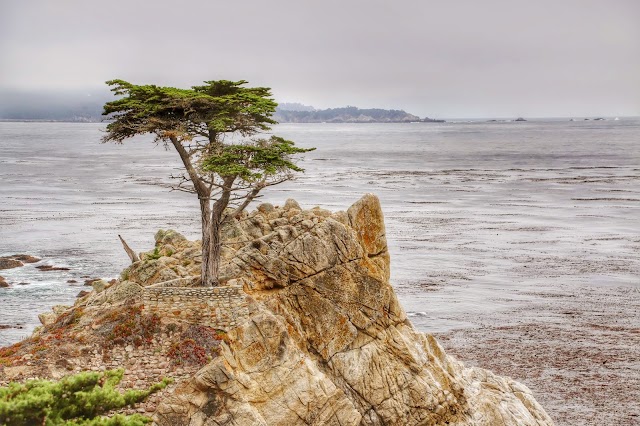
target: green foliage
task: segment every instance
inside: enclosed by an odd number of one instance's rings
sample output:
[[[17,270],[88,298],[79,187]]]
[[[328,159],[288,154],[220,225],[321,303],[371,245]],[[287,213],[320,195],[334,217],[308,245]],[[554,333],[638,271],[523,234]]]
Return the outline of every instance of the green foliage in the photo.
[[[270,89],[262,87],[250,88],[242,87],[247,81],[204,81],[205,85],[184,89],[151,85],[135,85],[125,81],[116,79],[107,82],[114,94],[123,97],[105,104],[103,114],[115,120],[107,126],[107,133],[103,140],[112,140],[118,142],[138,134],[153,133],[160,139],[164,139],[171,135],[197,135],[206,137],[213,142],[220,133],[238,132],[244,136],[269,129],[269,125],[276,122],[270,118],[275,111],[277,104],[271,97]]]
[[[294,142],[275,136],[268,139],[260,139],[246,144],[224,145],[216,155],[205,159],[202,166],[204,170],[216,173],[221,176],[236,176],[246,182],[254,182],[262,180],[266,177],[281,174],[285,174],[290,171],[304,171],[292,161],[292,155],[311,151],[316,148],[306,149],[295,147]]]
[[[61,425],[70,426],[74,425],[91,426],[138,426],[151,422],[148,418],[138,415],[127,416],[117,415],[110,418],[100,417],[112,411],[131,406],[144,400],[153,393],[165,388],[171,381],[167,378],[145,390],[131,390],[121,393],[114,388],[122,381],[123,369],[102,372],[84,372],[64,378],[57,382],[45,380],[33,380],[22,384],[13,382],[5,387],[0,387],[0,424],[4,426],[35,425],[56,426]]]
[[[134,135],[155,134],[155,141],[174,147],[185,168],[181,175],[174,176],[179,182],[173,189],[198,194],[203,227],[202,264],[202,286],[218,285],[221,238],[221,224],[240,215],[265,187],[281,183],[292,178],[293,172],[302,171],[293,161],[293,155],[313,150],[295,147],[293,142],[274,136],[267,139],[249,140],[251,136],[270,129],[277,104],[271,97],[270,89],[263,87],[244,87],[247,81],[205,81],[203,85],[185,89],[152,85],[135,85],[123,80],[112,80],[107,82],[113,93],[121,98],[104,104],[104,115],[111,119],[102,142],[112,141],[120,143]],[[229,135],[243,138],[230,143],[224,139]],[[154,252],[149,258],[154,259],[160,253]],[[226,209],[230,206],[236,207],[227,214]]]
[[[135,85],[123,80],[112,80],[107,82],[112,88],[112,92],[121,98],[105,104],[103,114],[114,120],[108,124],[103,141],[121,142],[136,135],[150,133],[155,135],[157,141],[173,144],[178,151],[187,170],[188,178],[201,200],[211,196],[212,187],[221,188],[223,194],[238,191],[246,191],[245,195],[234,199],[254,198],[262,188],[288,180],[293,172],[304,171],[294,163],[292,156],[314,150],[295,147],[294,142],[274,136],[267,139],[247,140],[241,143],[230,144],[224,142],[224,135],[231,133],[246,137],[271,129],[269,125],[277,123],[271,118],[278,104],[271,97],[270,89],[262,87],[245,88],[246,81],[205,81],[203,85],[185,89],[152,85]],[[224,195],[225,205],[215,211],[222,212],[230,199]],[[160,256],[156,251],[147,257],[154,260]],[[216,175],[223,181],[215,181]]]

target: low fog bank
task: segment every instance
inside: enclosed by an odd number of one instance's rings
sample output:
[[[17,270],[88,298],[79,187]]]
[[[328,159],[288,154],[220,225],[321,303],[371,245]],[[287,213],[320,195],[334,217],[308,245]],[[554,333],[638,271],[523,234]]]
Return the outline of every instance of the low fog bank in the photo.
[[[112,94],[106,89],[67,91],[32,91],[0,89],[0,120],[42,120],[88,122],[98,122],[102,120],[102,107],[106,101],[113,99]]]

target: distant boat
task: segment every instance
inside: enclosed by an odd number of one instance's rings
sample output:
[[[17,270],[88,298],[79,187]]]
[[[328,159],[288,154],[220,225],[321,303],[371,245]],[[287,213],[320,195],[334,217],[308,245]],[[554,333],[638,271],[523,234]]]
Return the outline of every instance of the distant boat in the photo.
[[[614,121],[619,121],[620,120],[617,116],[615,119],[614,117]]]

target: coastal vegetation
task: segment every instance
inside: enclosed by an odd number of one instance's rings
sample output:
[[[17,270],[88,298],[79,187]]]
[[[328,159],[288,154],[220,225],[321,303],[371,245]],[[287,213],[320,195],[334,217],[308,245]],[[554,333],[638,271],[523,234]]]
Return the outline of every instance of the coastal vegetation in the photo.
[[[59,381],[41,380],[33,380],[22,383],[13,382],[0,388],[0,424],[7,426],[33,425],[54,426],[64,425],[71,426],[137,426],[150,423],[150,418],[137,414],[127,415],[117,414],[108,418],[103,416],[111,411],[126,408],[143,401],[150,395],[165,388],[172,381],[166,378],[144,390],[128,390],[122,393],[116,389],[123,377],[123,369],[100,372],[83,372],[65,377]]]
[[[247,81],[206,81],[203,85],[185,89],[152,85],[135,85],[120,79],[106,82],[119,99],[105,103],[103,114],[113,120],[108,125],[103,142],[113,141],[119,143],[136,135],[153,134],[156,141],[176,150],[184,166],[184,173],[174,176],[178,182],[173,189],[196,194],[200,204],[202,228],[202,262],[201,277],[203,286],[218,286],[221,243],[221,228],[224,223],[238,217],[264,188],[284,182],[292,178],[294,172],[304,171],[294,163],[293,156],[313,150],[296,147],[294,142],[275,136],[267,138],[251,138],[261,132],[268,131],[276,122],[272,117],[278,104],[271,98],[270,88],[261,87],[244,87]]]

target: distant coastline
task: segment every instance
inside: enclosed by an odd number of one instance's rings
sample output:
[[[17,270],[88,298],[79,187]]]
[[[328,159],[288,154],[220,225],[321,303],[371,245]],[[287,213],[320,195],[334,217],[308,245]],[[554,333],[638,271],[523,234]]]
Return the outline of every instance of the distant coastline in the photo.
[[[12,92],[0,92],[0,122],[56,122],[99,123],[103,121],[102,108],[105,102],[112,99],[111,94],[103,92],[92,93],[42,93],[38,95],[16,91]],[[281,123],[404,123],[414,122],[441,123],[445,120],[425,118],[409,113],[403,110],[374,108],[364,109],[352,106],[324,109],[319,109],[298,103],[279,103],[274,119]]]
[[[465,123],[497,123],[537,121],[550,121],[593,122],[636,118],[628,116],[591,115],[558,117],[475,117],[471,118],[457,117],[450,117],[445,120],[426,117],[422,118],[403,110],[374,108],[362,108],[350,106],[336,108],[318,109],[312,106],[295,103],[280,103],[273,118],[280,123],[352,123],[356,124],[377,123]],[[113,98],[108,93],[98,92],[92,94],[82,93],[61,94],[57,93],[41,93],[39,97],[29,93],[0,91],[0,122],[89,123],[100,123],[105,121],[102,115],[102,105]]]
[[[446,122],[443,120],[432,119],[426,116],[424,119],[403,110],[383,109],[374,108],[370,109],[362,109],[354,106],[350,106],[338,108],[320,109],[316,109],[310,106],[295,104],[282,104],[278,108],[274,117],[279,123],[413,123],[417,122],[438,123]]]

